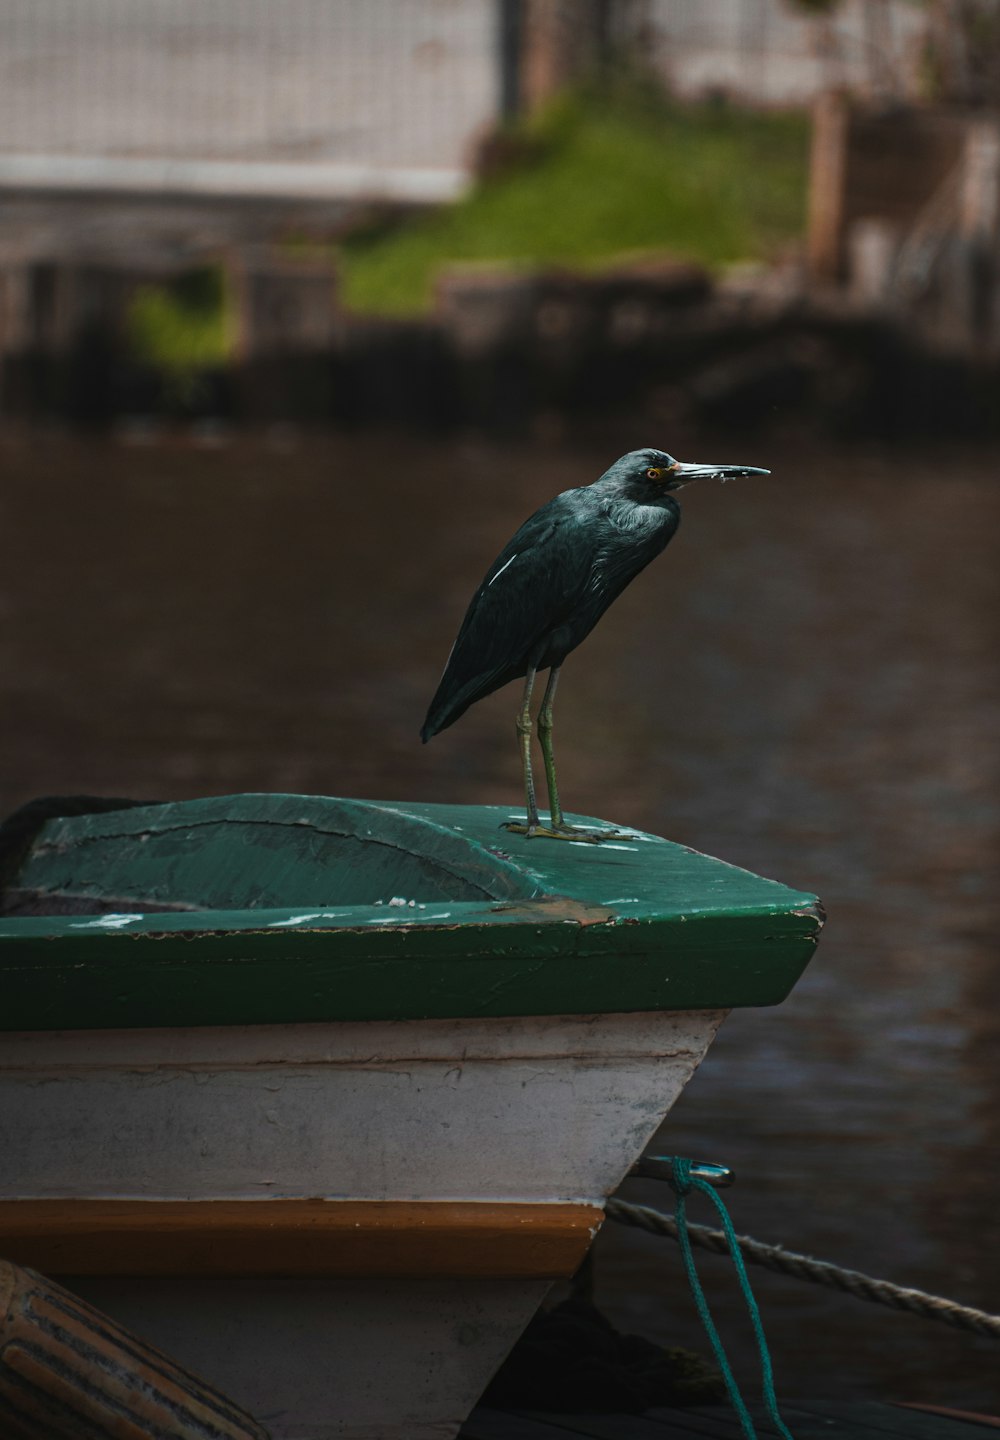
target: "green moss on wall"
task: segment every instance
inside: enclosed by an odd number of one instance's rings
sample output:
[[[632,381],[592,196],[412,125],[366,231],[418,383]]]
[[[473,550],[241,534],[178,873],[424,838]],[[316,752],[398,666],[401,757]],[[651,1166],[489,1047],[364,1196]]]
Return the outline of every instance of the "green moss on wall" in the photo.
[[[224,272],[221,267],[211,266],[188,272],[161,284],[147,284],[138,289],[129,306],[127,321],[129,340],[139,360],[178,380],[193,376],[197,372],[223,366],[232,358],[235,346],[235,318]]]

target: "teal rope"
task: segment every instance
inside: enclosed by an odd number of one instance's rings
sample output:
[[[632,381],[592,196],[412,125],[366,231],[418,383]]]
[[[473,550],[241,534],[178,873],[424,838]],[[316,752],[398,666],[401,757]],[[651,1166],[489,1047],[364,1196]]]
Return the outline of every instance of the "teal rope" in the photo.
[[[671,1157],[672,1175],[670,1183],[677,1197],[676,1212],[678,1236],[688,1280],[699,1316],[706,1330],[723,1377],[730,1400],[737,1415],[746,1440],[757,1440],[754,1424],[732,1372],[721,1340],[711,1315],[696,1268],[687,1224],[686,1209],[687,1197],[692,1190],[698,1190],[711,1200],[719,1214],[752,1323],[760,1359],[765,1407],[773,1424],[784,1440],[794,1440],[779,1414],[770,1355],[757,1304],[751,1288],[735,1231],[724,1202],[707,1182],[691,1175],[691,1160],[681,1157]]]

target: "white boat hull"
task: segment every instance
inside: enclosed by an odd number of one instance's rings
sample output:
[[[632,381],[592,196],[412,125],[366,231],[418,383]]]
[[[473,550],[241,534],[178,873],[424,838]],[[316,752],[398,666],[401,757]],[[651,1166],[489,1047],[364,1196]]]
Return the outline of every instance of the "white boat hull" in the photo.
[[[609,1015],[143,1030],[14,1033],[0,1036],[0,1253],[50,1272],[215,1384],[269,1426],[277,1440],[444,1440],[454,1434],[555,1278],[572,1270],[598,1224],[604,1199],[622,1180],[693,1074],[726,1014],[724,1010]]]

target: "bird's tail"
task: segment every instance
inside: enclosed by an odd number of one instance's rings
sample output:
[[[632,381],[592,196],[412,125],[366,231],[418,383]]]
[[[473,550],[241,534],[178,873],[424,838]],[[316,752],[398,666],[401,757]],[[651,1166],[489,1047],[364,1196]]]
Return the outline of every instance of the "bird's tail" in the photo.
[[[440,704],[436,696],[430,707],[420,732],[421,741],[425,744],[432,738],[457,720],[467,707],[467,703],[457,708],[448,703]]]
[[[420,734],[422,742],[426,744],[430,739],[456,722],[475,701],[479,699],[493,687],[485,687],[479,675],[463,684],[457,684],[449,666],[429,706]]]

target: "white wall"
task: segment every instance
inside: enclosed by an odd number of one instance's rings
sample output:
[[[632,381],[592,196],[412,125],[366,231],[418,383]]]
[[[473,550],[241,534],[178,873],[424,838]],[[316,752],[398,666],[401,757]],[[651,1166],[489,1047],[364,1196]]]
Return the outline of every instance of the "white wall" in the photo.
[[[696,96],[715,90],[770,105],[808,102],[830,84],[864,92],[910,94],[916,87],[927,10],[907,0],[845,0],[828,20],[808,15],[788,0],[646,0],[635,12],[636,22],[648,26],[655,63],[679,95]]]
[[[462,166],[471,135],[495,114],[497,106],[493,0],[0,0],[0,153],[256,162],[329,163],[443,168]]]

